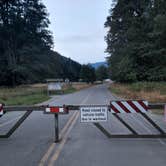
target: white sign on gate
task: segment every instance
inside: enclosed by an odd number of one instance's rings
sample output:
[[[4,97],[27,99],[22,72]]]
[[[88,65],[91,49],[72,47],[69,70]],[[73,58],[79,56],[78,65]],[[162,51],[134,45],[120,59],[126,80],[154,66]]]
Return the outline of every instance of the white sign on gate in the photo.
[[[98,107],[100,106],[92,107],[88,107],[84,106],[86,107],[80,107],[81,114],[80,115],[81,122],[105,122],[107,121],[108,107]]]

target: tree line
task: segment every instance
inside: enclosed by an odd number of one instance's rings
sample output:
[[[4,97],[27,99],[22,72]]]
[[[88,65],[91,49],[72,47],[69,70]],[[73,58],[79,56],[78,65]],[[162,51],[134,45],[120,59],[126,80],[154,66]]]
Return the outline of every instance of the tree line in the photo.
[[[49,30],[48,27],[50,23],[48,18],[48,14],[45,6],[41,0],[0,0],[0,85],[14,86],[16,85],[30,83],[41,82],[48,78],[68,78],[71,80],[78,80],[81,68],[80,64],[68,58],[63,57],[58,53],[53,50],[53,41],[52,34]]]
[[[112,79],[121,82],[149,81],[166,81],[166,0],[114,0],[111,7],[109,15],[105,23],[105,27],[109,29],[108,30],[106,38],[107,46],[106,52],[109,53],[108,61]]]
[[[89,83],[94,83],[96,81],[103,81],[103,80],[108,78],[108,68],[106,66],[102,65],[100,66],[96,69],[89,64],[84,65],[86,64],[82,65],[80,73],[80,77],[81,81]]]

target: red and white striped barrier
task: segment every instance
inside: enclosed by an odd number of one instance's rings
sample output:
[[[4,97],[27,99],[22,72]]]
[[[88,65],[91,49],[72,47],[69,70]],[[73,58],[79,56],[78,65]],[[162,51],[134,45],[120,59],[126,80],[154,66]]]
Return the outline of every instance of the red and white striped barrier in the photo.
[[[141,113],[139,112],[146,113],[148,110],[148,102],[146,101],[141,100],[135,101],[127,100],[129,101],[112,101],[111,104],[111,112],[114,113]]]
[[[0,116],[2,116],[4,114],[3,109],[3,104],[0,104]]]
[[[45,111],[45,113],[68,113],[68,112],[67,108],[59,107],[47,107]]]

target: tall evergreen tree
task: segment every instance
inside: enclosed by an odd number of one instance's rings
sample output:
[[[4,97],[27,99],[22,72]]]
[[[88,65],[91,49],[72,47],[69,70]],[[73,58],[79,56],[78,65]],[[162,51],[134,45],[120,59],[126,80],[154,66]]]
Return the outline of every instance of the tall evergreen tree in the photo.
[[[80,73],[80,78],[84,81],[88,83],[93,83],[96,79],[95,70],[91,65],[87,64],[88,65],[82,65]]]
[[[114,7],[110,11],[110,16],[108,16],[106,21],[105,26],[109,28],[108,33],[106,37],[106,41],[108,46],[106,51],[111,55],[108,59],[110,65],[112,78],[115,80],[124,82],[126,81],[153,80],[165,80],[164,72],[165,70],[164,64],[166,64],[165,58],[165,54],[163,51],[164,46],[160,42],[156,40],[155,31],[156,19],[158,19],[154,17],[156,10],[157,12],[156,5],[161,9],[161,5],[165,9],[164,1],[158,0],[158,2],[149,0],[118,0]],[[161,57],[159,51],[157,54],[157,46],[155,46],[155,42],[161,49],[162,55]],[[158,26],[164,26],[164,21],[162,20]],[[158,36],[160,41],[163,37]],[[164,10],[159,10],[163,12]]]
[[[81,65],[77,63],[62,56],[56,52],[52,51],[53,41],[51,32],[48,30],[49,22],[47,11],[44,5],[41,0],[0,0],[0,64],[0,85],[15,85],[23,83],[30,83],[43,81],[44,79],[52,77],[56,77],[69,78],[74,80],[78,79]]]
[[[100,66],[100,67],[96,69],[96,79],[100,81],[104,81],[103,80],[108,78],[108,68],[105,66],[104,65]]]

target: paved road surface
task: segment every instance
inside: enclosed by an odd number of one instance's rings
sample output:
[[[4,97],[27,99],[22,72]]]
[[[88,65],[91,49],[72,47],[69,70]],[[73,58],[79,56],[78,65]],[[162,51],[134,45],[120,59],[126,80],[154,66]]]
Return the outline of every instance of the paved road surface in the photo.
[[[8,139],[0,139],[0,166],[54,166],[52,165],[61,166],[119,166],[123,165],[128,166],[166,166],[166,139],[109,139],[92,124],[84,124],[80,123],[79,115],[79,111],[71,112],[69,115],[64,115],[60,117],[60,125],[61,137],[63,138],[59,144],[53,143],[54,139],[54,123],[52,115],[44,115],[40,112],[34,112],[12,136]],[[75,93],[62,96],[57,96],[48,102],[50,105],[77,104],[108,104],[110,100],[114,100],[115,99],[107,89],[107,85],[100,85],[80,91]],[[157,133],[142,117],[136,114],[126,114],[122,117],[128,122],[140,133]],[[101,124],[109,131],[113,133],[122,133],[126,134],[130,132],[109,114],[109,121]],[[16,112],[15,113],[11,113],[4,116],[0,119],[0,132],[2,133],[10,127],[21,114]],[[166,130],[166,121],[164,124],[162,117],[153,115],[152,118]]]

